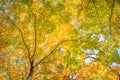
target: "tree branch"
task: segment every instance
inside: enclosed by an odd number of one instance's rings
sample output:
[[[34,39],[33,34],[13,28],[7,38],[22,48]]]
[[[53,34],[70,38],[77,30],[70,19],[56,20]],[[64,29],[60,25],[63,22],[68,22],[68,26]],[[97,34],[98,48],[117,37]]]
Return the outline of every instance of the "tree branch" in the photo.
[[[37,42],[37,35],[36,22],[36,13],[35,15],[28,4],[28,8],[34,18],[34,51],[32,57],[31,55],[31,59],[35,56],[36,52]]]
[[[23,34],[21,30],[14,22],[14,21],[11,20],[9,16],[5,13],[3,9],[1,9],[2,11],[9,20],[11,23],[12,21],[12,23],[19,32],[21,36],[22,40],[22,41],[28,52],[28,57],[30,61],[30,51],[28,46],[25,41]]]
[[[49,54],[45,56],[35,65],[33,66],[35,67],[39,65],[41,63],[47,58],[54,53],[54,52],[63,42],[70,41],[78,41],[76,40],[64,40],[60,42]]]
[[[113,0],[112,3],[111,11],[110,12],[109,23],[111,23],[112,15],[113,17],[113,12],[115,4],[115,0]]]
[[[47,58],[52,54],[53,54],[53,52],[57,49],[59,45],[63,43],[63,41],[59,43],[49,54],[45,56],[35,65],[33,66],[36,67],[38,65]]]
[[[111,35],[111,20],[113,15],[113,11],[115,4],[115,0],[113,0],[112,3],[111,11],[110,11],[109,24],[109,29]]]
[[[34,15],[34,51],[32,57],[31,55],[31,60],[33,58],[36,52],[37,40],[37,35],[36,22],[36,15]]]
[[[30,63],[30,68],[29,73],[26,79],[29,80],[31,80],[32,76],[34,72],[34,68],[33,63],[34,65],[34,60],[31,60]]]

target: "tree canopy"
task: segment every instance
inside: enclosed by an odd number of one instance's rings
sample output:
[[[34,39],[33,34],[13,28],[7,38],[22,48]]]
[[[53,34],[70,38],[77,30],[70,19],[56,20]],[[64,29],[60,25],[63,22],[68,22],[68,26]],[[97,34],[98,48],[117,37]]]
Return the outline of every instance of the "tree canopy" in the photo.
[[[3,80],[119,80],[120,78],[120,0],[0,0],[0,64],[0,79]]]

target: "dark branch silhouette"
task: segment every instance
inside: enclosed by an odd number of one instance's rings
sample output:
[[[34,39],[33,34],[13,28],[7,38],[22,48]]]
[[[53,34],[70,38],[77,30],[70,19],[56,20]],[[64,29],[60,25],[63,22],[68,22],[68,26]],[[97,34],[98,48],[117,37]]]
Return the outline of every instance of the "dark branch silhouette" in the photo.
[[[11,20],[9,16],[5,13],[3,9],[1,9],[2,11],[8,19],[15,27],[19,32],[21,36],[23,44],[24,44],[28,52],[28,57],[30,61],[30,51],[28,46],[25,41],[22,31],[14,22],[14,21]]]
[[[33,66],[35,67],[37,66],[41,63],[47,58],[54,53],[54,52],[63,42],[70,41],[78,41],[76,40],[64,40],[62,41],[56,45],[54,49],[50,51],[50,53],[42,58],[38,63]]]

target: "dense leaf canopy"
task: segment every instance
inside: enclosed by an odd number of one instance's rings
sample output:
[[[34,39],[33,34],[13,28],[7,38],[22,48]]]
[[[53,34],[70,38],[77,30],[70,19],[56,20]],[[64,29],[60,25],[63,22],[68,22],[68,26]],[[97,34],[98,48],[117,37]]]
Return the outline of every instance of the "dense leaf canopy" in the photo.
[[[3,80],[119,80],[120,78],[120,0],[0,0],[0,79]]]

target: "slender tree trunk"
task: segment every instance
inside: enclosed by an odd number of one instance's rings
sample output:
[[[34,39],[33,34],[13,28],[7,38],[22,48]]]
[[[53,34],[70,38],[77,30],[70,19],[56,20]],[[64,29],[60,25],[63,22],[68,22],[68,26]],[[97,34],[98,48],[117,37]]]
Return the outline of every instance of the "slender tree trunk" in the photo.
[[[32,60],[30,63],[30,68],[29,73],[26,80],[31,80],[32,76],[34,72],[34,66],[33,65],[34,61]]]

